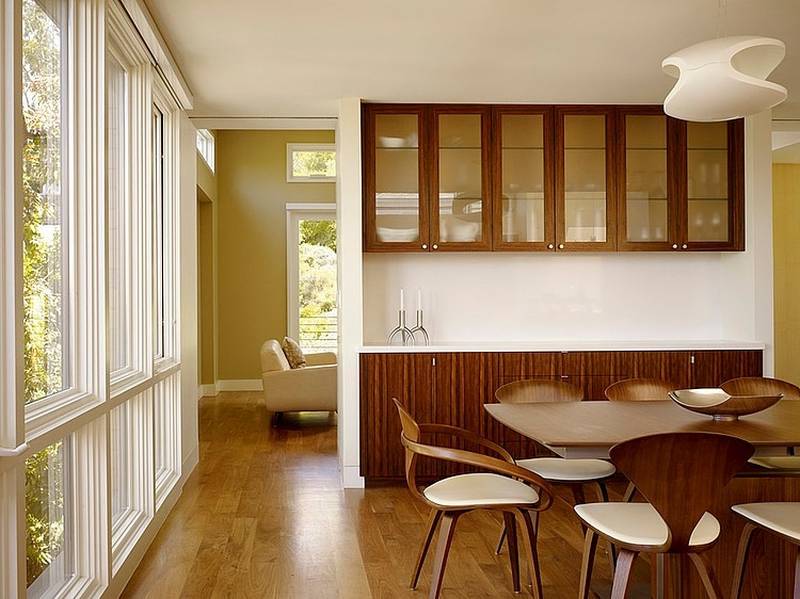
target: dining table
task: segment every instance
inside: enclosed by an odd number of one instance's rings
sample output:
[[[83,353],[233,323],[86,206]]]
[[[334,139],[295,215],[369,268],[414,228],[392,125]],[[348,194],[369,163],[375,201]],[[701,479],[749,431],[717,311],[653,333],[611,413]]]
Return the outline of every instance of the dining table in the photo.
[[[623,441],[641,436],[673,432],[712,432],[732,435],[752,443],[756,455],[785,455],[800,445],[800,401],[782,400],[766,410],[734,420],[720,421],[685,409],[671,401],[593,401],[503,404],[497,403],[484,404],[484,409],[493,419],[544,448],[566,459],[591,458],[608,458],[611,447]],[[767,501],[800,501],[800,472],[788,476],[746,468],[729,483],[717,499],[711,511],[721,523],[720,540],[707,554],[724,593],[728,594],[733,574],[739,538],[745,523],[729,509],[734,504]],[[775,536],[761,535],[751,547],[742,597],[791,597],[795,551]],[[652,560],[655,595],[672,599],[705,596],[702,584],[684,556],[667,556],[667,560]]]

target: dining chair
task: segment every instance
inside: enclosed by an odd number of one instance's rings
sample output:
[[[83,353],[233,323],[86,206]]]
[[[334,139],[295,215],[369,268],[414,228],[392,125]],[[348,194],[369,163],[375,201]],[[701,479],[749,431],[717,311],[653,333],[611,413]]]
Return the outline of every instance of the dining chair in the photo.
[[[527,551],[529,580],[534,597],[541,599],[542,591],[536,547],[536,532],[532,516],[550,507],[553,495],[549,484],[540,476],[515,464],[511,455],[499,445],[470,431],[449,425],[417,423],[398,399],[393,398],[401,420],[401,442],[405,450],[405,475],[410,492],[431,508],[427,529],[412,576],[410,589],[416,589],[421,571],[437,527],[439,532],[434,562],[433,575],[429,598],[436,599],[440,594],[450,547],[458,518],[471,511],[481,509],[501,512],[509,533],[509,554],[514,592],[520,592],[519,569],[516,520],[519,519],[523,533],[523,542]],[[449,476],[423,488],[416,481],[416,465],[419,455],[477,468],[484,471]],[[460,449],[424,443],[423,436],[448,435],[495,453],[497,457]]]
[[[759,529],[776,535],[796,547],[793,592],[793,599],[800,599],[800,502],[765,502],[734,505],[731,509],[746,521],[739,544],[730,599],[740,599],[750,544],[754,532]]]
[[[800,400],[800,387],[780,379],[765,377],[741,377],[728,380],[721,385],[722,390],[731,395],[773,395],[782,394],[785,400]],[[783,474],[800,475],[800,456],[796,455],[797,447],[789,450],[790,455],[782,456],[760,456],[751,458],[750,463],[765,470],[772,471],[776,474]]]
[[[687,554],[699,574],[708,597],[718,599],[722,597],[719,585],[704,553],[718,541],[720,534],[720,522],[708,511],[721,491],[742,468],[755,449],[747,442],[735,437],[714,433],[688,432],[660,434],[636,438],[622,442],[611,448],[610,457],[615,466],[633,482],[647,503],[628,503],[620,502],[585,504],[576,506],[574,510],[587,527],[582,565],[579,598],[588,598],[597,539],[601,537],[615,544],[619,550],[611,595],[612,599],[624,599],[634,558],[640,553],[661,554]]]
[[[557,457],[537,457],[517,460],[517,465],[533,472],[554,485],[569,486],[575,505],[585,502],[584,486],[590,484],[594,486],[601,502],[609,500],[605,481],[615,474],[616,470],[612,464],[605,460],[597,459],[568,459]],[[509,383],[498,388],[494,394],[499,403],[535,403],[565,401],[583,401],[583,389],[566,382],[546,379],[527,379]],[[504,528],[499,539],[496,552],[500,554],[506,535],[506,528]],[[615,558],[613,547],[609,546],[609,560],[613,572]],[[538,528],[538,518],[535,523]]]
[[[604,392],[607,399],[611,401],[660,401],[669,400],[668,393],[678,388],[671,383],[663,380],[652,378],[632,378],[615,382],[606,388]]]
[[[669,399],[668,393],[676,389],[675,385],[664,380],[652,378],[631,378],[613,383],[605,389],[604,394],[609,401],[660,401]],[[635,484],[629,482],[622,501],[630,502],[634,499],[636,492]]]

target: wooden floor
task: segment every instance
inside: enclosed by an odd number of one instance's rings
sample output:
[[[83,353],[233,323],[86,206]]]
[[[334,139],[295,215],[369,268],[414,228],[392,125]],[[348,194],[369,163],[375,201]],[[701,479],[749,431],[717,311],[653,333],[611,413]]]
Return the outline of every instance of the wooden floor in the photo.
[[[287,416],[279,428],[272,428],[259,393],[231,392],[200,401],[200,463],[184,487],[183,494],[125,589],[123,597],[169,598],[173,597],[344,598],[426,598],[430,582],[430,563],[426,566],[417,592],[408,591],[408,581],[427,517],[426,508],[411,497],[404,485],[342,491],[338,484],[335,419],[322,413]],[[513,593],[506,552],[496,557],[493,549],[500,531],[499,518],[481,511],[460,519],[441,595],[443,599],[530,597],[525,588],[520,596]],[[558,501],[542,518],[539,547],[545,598],[576,597],[583,537],[568,505]],[[610,577],[606,559],[599,559],[592,589],[601,597],[608,596]],[[648,565],[640,560],[635,573],[632,596],[648,596]]]

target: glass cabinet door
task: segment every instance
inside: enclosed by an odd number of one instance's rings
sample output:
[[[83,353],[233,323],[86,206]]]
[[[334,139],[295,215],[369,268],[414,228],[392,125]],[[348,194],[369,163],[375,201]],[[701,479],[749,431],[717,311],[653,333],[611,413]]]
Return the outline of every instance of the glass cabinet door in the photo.
[[[428,250],[428,211],[423,178],[424,145],[421,140],[424,120],[422,110],[405,107],[394,109],[382,106],[376,109],[367,108],[365,123],[368,143],[364,178],[366,206],[366,249]]]
[[[620,249],[650,249],[657,250],[670,249],[676,241],[677,200],[671,190],[668,163],[668,132],[669,120],[660,108],[653,109],[622,109],[619,114],[622,159],[620,176],[624,184],[621,189],[618,228]]]
[[[558,249],[595,250],[608,250],[615,248],[614,225],[615,218],[609,216],[614,214],[613,171],[609,166],[612,162],[610,153],[613,131],[613,108],[560,108],[557,136],[558,143],[557,192],[558,208],[557,225]]]
[[[689,122],[686,129],[687,151],[687,220],[686,241],[704,243],[711,242],[726,243],[730,241],[730,209],[728,165],[729,157],[728,122],[708,123]]]
[[[494,218],[493,222],[494,248],[511,250],[554,249],[554,213],[551,168],[552,150],[550,141],[552,134],[552,112],[548,110],[535,111],[530,108],[521,109],[500,107],[496,109],[494,121],[495,141],[495,174],[493,204]]]
[[[432,249],[473,250],[490,248],[490,209],[488,199],[488,148],[485,142],[489,136],[489,113],[487,108],[475,109],[450,108],[433,111],[434,141],[434,163],[433,176],[434,204],[432,208]]]

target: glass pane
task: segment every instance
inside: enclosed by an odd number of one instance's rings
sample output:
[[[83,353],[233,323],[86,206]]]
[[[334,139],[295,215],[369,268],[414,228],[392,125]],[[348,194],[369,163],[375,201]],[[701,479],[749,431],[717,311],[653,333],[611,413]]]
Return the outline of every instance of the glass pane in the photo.
[[[440,219],[439,238],[440,242],[474,242],[482,239],[482,167],[481,128],[482,118],[480,114],[453,115],[445,114],[438,117],[439,159],[439,215]]]
[[[627,240],[633,242],[666,241],[668,236],[667,166],[666,117],[659,115],[627,115],[625,124],[626,130],[626,192]]]
[[[317,351],[335,351],[337,347],[337,307],[336,303],[337,289],[336,220],[308,219],[299,221],[299,246],[298,301],[299,343],[302,348]]]
[[[728,220],[729,207],[728,190],[728,144],[726,123],[699,123],[689,122],[687,126],[688,208],[688,240],[696,242],[713,241],[725,242],[729,240]]]
[[[69,383],[66,365],[68,297],[67,206],[64,143],[66,139],[65,114],[66,110],[65,51],[66,11],[60,2],[39,3],[34,0],[22,0],[22,107],[25,135],[22,160],[23,177],[23,313],[24,347],[24,402],[29,403],[66,388]]]
[[[132,489],[129,474],[131,466],[131,446],[134,440],[129,433],[132,424],[131,413],[131,403],[134,399],[119,406],[111,411],[111,469],[112,479],[111,483],[112,503],[112,524],[115,524],[129,512],[132,507],[131,502]]]
[[[69,539],[69,495],[68,484],[69,478],[68,439],[53,444],[26,459],[25,471],[26,529],[26,564],[28,597],[39,597],[51,590],[61,587],[73,572]]]
[[[108,53],[106,57],[106,96],[107,190],[108,222],[108,329],[110,370],[113,374],[129,365],[128,347],[129,317],[128,299],[129,295],[129,275],[127,267],[127,251],[130,226],[129,211],[128,144],[128,75],[125,69],[112,54]]]
[[[383,114],[375,116],[376,146],[375,152],[376,226],[377,240],[381,242],[413,242],[419,240],[419,150],[418,117],[414,114]]]
[[[502,240],[508,242],[543,242],[545,233],[544,222],[545,218],[544,199],[544,172],[543,119],[542,115],[501,115],[502,205]]]
[[[294,150],[292,153],[292,175],[295,177],[318,178],[327,178],[336,176],[336,160],[335,151],[331,150]]]
[[[154,343],[154,357],[159,358],[164,357],[165,351],[165,289],[164,282],[165,252],[165,228],[163,170],[163,115],[158,108],[154,106],[152,116],[153,188],[155,259],[155,305],[156,327]]]
[[[605,242],[607,237],[606,214],[607,203],[606,188],[606,152],[605,115],[565,115],[564,120],[565,153],[564,158],[565,216],[565,236],[567,242]]]

